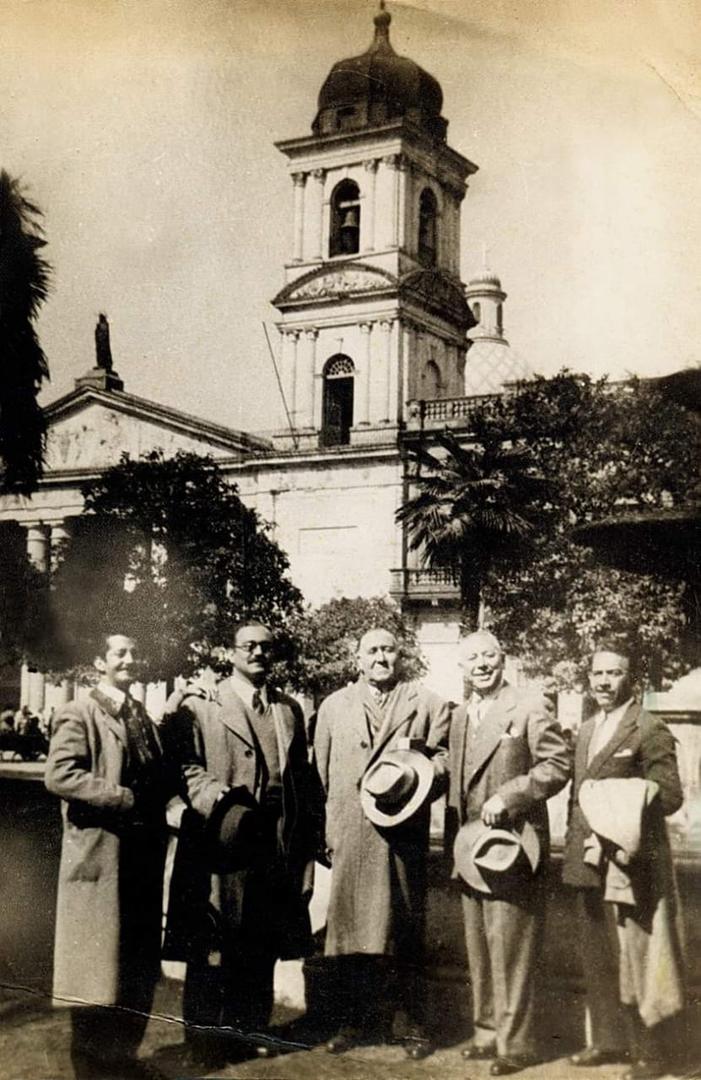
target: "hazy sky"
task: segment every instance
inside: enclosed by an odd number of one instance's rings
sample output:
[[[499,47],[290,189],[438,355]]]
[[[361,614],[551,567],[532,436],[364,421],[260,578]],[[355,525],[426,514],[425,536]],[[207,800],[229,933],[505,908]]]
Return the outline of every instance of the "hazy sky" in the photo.
[[[371,40],[375,0],[0,0],[0,165],[23,179],[43,210],[55,285],[39,327],[53,375],[44,402],[72,389],[73,380],[93,364],[93,326],[101,309],[110,317],[115,365],[130,391],[235,427],[269,430],[280,423],[274,380],[261,324],[277,315],[268,302],[282,284],[282,264],[291,254],[292,187],[274,140],[308,134],[321,84],[335,60],[362,52]],[[462,268],[464,281],[480,268],[484,244],[509,296],[505,311],[506,334],[533,369],[548,374],[564,365],[597,373],[660,373],[701,361],[701,197],[701,0],[423,0],[417,4],[390,3],[392,45],[439,78],[451,145],[480,166],[463,205]]]

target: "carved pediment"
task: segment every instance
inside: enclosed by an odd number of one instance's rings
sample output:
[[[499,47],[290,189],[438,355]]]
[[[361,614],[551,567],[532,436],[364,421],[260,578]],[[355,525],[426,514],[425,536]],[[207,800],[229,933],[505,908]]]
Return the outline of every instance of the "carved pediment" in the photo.
[[[409,298],[450,321],[458,323],[462,329],[467,330],[475,326],[476,322],[466,300],[462,285],[438,270],[422,269],[409,272],[403,277],[400,284],[400,290],[403,297]]]
[[[118,463],[124,451],[134,459],[159,447],[169,456],[181,450],[218,457],[249,452],[265,445],[263,441],[255,438],[149,401],[119,392],[104,392],[83,388],[50,405],[46,410],[47,426],[46,461],[47,471],[82,470],[98,471]]]
[[[284,287],[272,302],[279,308],[327,301],[331,302],[381,292],[390,292],[397,289],[397,279],[388,272],[363,263],[353,262],[316,269]]]

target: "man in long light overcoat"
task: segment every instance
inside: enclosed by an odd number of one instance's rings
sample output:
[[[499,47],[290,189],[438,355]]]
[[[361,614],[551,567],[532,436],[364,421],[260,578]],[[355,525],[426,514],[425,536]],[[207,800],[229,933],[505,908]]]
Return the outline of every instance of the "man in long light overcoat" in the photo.
[[[359,681],[330,695],[319,708],[315,737],[316,762],[326,795],[326,843],[332,871],[325,952],[328,956],[349,957],[344,981],[348,992],[343,1026],[326,1046],[334,1054],[381,1035],[374,1028],[384,993],[385,965],[378,958],[393,958],[397,967],[397,980],[408,1022],[405,1044],[408,1055],[418,1059],[431,1051],[425,1027],[423,956],[430,801],[443,792],[447,782],[447,742],[450,712],[446,703],[416,682],[399,682],[399,649],[395,636],[383,629],[372,629],[363,635],[358,649]],[[382,755],[408,740],[421,747],[433,767],[432,789],[423,807],[406,822],[393,828],[380,828],[365,815],[359,794],[363,777]]]
[[[548,857],[549,835],[546,800],[563,788],[570,774],[570,754],[559,728],[541,694],[509,686],[504,677],[504,654],[495,636],[480,630],[464,639],[461,646],[462,666],[470,691],[466,702],[455,711],[450,734],[450,802],[460,825],[481,820],[488,827],[519,828],[528,822],[538,835],[540,851],[539,871],[530,879],[520,881],[506,894],[482,894],[465,884],[462,899],[468,961],[472,986],[474,1039],[462,1052],[465,1059],[492,1058],[491,1075],[507,1075],[534,1063],[537,1057],[535,1027],[537,1000],[537,967],[543,944],[545,917],[544,867]]]
[[[59,875],[54,964],[54,1000],[57,1005],[72,1006],[72,1056],[76,1077],[111,1077],[116,1080],[157,1075],[154,1066],[135,1057],[147,1024],[160,966],[162,894],[166,837],[165,802],[170,793],[158,730],[129,691],[136,674],[136,645],[132,638],[116,633],[103,637],[94,662],[101,680],[86,698],[64,706],[56,717],[44,776],[47,790],[61,797],[64,828]]]
[[[563,881],[577,890],[581,947],[591,1027],[591,1045],[571,1057],[572,1065],[587,1068],[634,1057],[626,1076],[633,1080],[648,1080],[666,1073],[665,1053],[657,1024],[683,1009],[684,995],[680,940],[676,923],[678,912],[671,853],[663,818],[679,809],[683,798],[673,736],[662,719],[646,713],[632,695],[630,661],[619,643],[604,644],[592,655],[589,678],[598,711],[581,725],[576,744],[574,778],[563,866]],[[628,809],[632,808],[635,789],[645,780],[651,796],[642,816],[642,843],[634,859],[623,869],[632,886],[631,895],[619,904],[607,893],[612,874],[621,879],[618,854],[610,844],[599,842],[578,800],[584,784],[616,784]]]
[[[164,722],[164,739],[180,767],[183,796],[189,808],[178,843],[185,860],[176,859],[169,907],[168,956],[188,962],[183,1009],[194,1065],[217,1067],[253,1054],[271,1053],[274,1045],[265,1035],[273,1004],[273,976],[276,960],[305,956],[312,948],[308,907],[313,881],[313,862],[318,843],[318,810],[302,712],[298,704],[267,682],[273,658],[273,636],[268,627],[255,621],[238,627],[233,640],[233,673],[209,697],[190,693],[179,699]]]

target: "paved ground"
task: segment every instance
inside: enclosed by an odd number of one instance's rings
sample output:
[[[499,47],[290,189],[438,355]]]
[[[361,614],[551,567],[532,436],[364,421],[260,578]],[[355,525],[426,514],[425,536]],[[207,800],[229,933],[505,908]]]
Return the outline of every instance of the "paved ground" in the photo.
[[[309,1080],[476,1080],[488,1080],[489,1063],[463,1063],[459,1052],[466,1040],[459,1037],[457,1041],[438,1049],[431,1057],[420,1063],[409,1062],[398,1046],[366,1047],[338,1057],[329,1056],[321,1046],[298,1050],[270,1060],[250,1060],[207,1075],[222,1080]],[[28,999],[5,1006],[0,1012],[0,1080],[72,1080],[73,1075],[68,1055],[69,1039],[68,1015],[64,1010],[50,1011],[43,1003]],[[182,1025],[175,1017],[177,1010],[172,1007],[172,990],[161,988],[142,1050],[144,1056],[151,1056],[170,1080],[193,1080],[195,1073],[183,1069],[181,1051]],[[606,1066],[584,1072],[569,1065],[564,1047],[552,1041],[550,1049],[554,1059],[517,1074],[527,1080],[613,1080],[625,1070],[620,1066]],[[686,1066],[669,1076],[701,1077],[701,1072]]]

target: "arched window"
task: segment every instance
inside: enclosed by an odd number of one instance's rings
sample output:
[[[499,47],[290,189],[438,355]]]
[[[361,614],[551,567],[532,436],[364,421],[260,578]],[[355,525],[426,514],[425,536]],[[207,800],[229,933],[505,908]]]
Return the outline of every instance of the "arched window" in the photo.
[[[503,331],[503,310],[502,303],[498,303],[496,310],[496,325],[498,333],[501,334]]]
[[[354,370],[353,361],[347,355],[337,354],[327,361],[324,371],[324,382],[321,442],[323,446],[342,445],[350,443],[350,430],[353,424]]]
[[[481,317],[481,306],[479,301],[474,301],[472,305],[472,313],[477,323],[479,324]]]
[[[343,180],[334,189],[331,199],[331,216],[329,253],[330,257],[344,254],[348,255],[358,253],[360,241],[360,192],[357,184],[350,180]]]
[[[437,204],[435,196],[431,189],[427,188],[422,191],[419,204],[418,251],[419,261],[425,265],[435,265],[437,257]]]
[[[441,394],[442,384],[440,368],[434,360],[428,360],[425,364],[421,376],[421,398],[427,400],[438,398]]]

